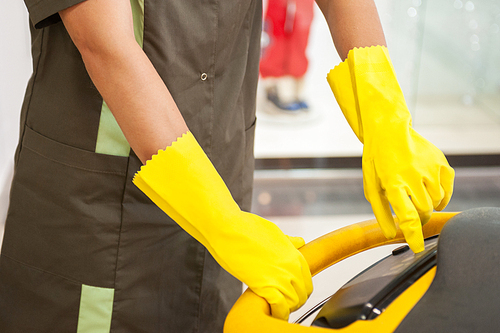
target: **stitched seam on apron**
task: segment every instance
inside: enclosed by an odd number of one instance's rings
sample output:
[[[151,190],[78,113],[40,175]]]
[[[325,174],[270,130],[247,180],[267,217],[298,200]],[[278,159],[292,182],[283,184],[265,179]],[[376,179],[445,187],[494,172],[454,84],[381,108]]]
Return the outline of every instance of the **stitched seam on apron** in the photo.
[[[216,75],[217,53],[217,45],[219,33],[218,20],[219,22],[219,1],[217,1],[216,4],[215,17],[216,15],[215,28],[215,37],[214,44],[212,61],[213,67],[213,75],[211,91],[211,113],[210,132],[208,150],[207,154],[209,157],[212,153],[213,137],[213,133],[215,114],[215,93]]]
[[[31,151],[36,154],[45,158],[53,162],[63,165],[73,168],[82,170],[90,172],[105,174],[111,174],[116,175],[123,176],[123,174],[118,172],[104,171],[95,170],[76,166],[61,162],[54,159],[50,158],[39,152],[27,146],[23,145],[23,147]]]
[[[34,74],[32,78],[32,85],[28,102],[27,100],[26,110],[24,116],[24,121],[21,125],[20,134],[20,142],[18,152],[16,152],[16,164],[20,157],[22,149],[24,145],[21,144],[23,140],[24,135],[26,131],[28,115],[33,97],[36,84],[36,80],[38,76],[40,64],[43,52],[42,50],[43,46],[44,39],[45,33],[45,29],[42,29],[41,33],[40,42],[40,51],[38,55],[38,60],[36,66],[33,66],[33,72]]]
[[[2,256],[9,259],[22,265],[38,271],[58,277],[71,282],[78,285],[79,285],[83,284],[80,282],[58,274],[44,270],[40,268],[25,263],[21,261],[11,257],[8,255],[4,254],[0,255]]]
[[[114,279],[113,284],[115,289],[116,287],[117,272],[119,257],[120,257],[121,241],[123,222],[123,214],[124,216],[123,209],[123,204],[126,192],[127,192],[127,184],[130,185],[129,180],[127,176],[125,176],[122,195],[121,197],[120,214],[120,227],[118,235],[118,240],[117,244],[116,257],[114,271]],[[127,165],[127,174],[128,176],[128,171],[130,167],[130,156],[129,158],[129,162]]]
[[[215,36],[212,61],[213,61],[213,76],[211,90],[211,113],[210,132],[208,150],[206,153],[209,157],[212,153],[213,137],[213,131],[215,115],[215,94],[217,54],[217,45],[219,33],[219,29],[218,25],[219,19],[219,1],[216,1],[215,16]],[[201,299],[203,291],[203,286],[204,272],[206,257],[206,250],[203,251],[204,255],[203,262],[201,273],[200,293],[198,300],[198,310],[197,321],[195,327],[195,332],[199,332],[200,330],[201,315],[202,309],[202,303]]]
[[[200,282],[199,288],[198,309],[197,319],[194,332],[200,332],[200,324],[202,316],[202,298],[204,282],[206,262],[207,252],[206,248],[203,245],[200,249],[199,247],[197,253],[196,257],[203,256],[202,262],[200,267],[197,270],[199,274]]]

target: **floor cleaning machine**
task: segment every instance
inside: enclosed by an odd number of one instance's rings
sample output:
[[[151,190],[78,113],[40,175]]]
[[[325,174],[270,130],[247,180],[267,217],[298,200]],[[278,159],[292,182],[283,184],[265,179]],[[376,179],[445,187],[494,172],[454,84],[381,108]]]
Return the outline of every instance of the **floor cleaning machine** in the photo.
[[[272,333],[386,332],[409,333],[426,332],[500,332],[500,208],[479,208],[457,213],[434,213],[430,221],[424,226],[425,250],[415,255],[406,244],[397,248],[388,256],[375,263],[353,278],[335,293],[312,309],[293,324],[270,317],[270,309],[266,301],[248,290],[241,296],[227,317],[224,333]],[[310,242],[300,249],[308,262],[313,275],[353,255],[379,246],[405,242],[400,230],[394,240],[386,240],[374,219],[339,229]],[[310,327],[298,324],[311,316],[315,317]]]

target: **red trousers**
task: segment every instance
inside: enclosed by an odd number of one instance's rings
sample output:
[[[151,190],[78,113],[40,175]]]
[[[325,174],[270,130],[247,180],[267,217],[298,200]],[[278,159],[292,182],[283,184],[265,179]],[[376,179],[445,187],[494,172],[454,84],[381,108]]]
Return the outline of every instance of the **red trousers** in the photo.
[[[263,46],[260,68],[261,77],[273,77],[292,76],[298,78],[302,77],[306,73],[308,65],[308,60],[306,56],[306,52],[311,24],[313,18],[314,0],[268,0],[267,8],[264,20],[264,32],[269,36],[269,44]]]

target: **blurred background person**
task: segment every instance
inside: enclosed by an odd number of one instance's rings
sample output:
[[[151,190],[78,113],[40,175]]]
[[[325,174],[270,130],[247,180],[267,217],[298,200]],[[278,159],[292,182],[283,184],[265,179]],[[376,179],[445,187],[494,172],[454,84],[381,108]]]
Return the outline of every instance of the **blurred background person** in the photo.
[[[268,0],[264,20],[263,45],[260,69],[266,102],[265,109],[271,113],[276,112],[296,113],[309,111],[309,106],[303,95],[304,76],[308,68],[308,59],[306,53],[311,25],[313,18],[314,0]]]

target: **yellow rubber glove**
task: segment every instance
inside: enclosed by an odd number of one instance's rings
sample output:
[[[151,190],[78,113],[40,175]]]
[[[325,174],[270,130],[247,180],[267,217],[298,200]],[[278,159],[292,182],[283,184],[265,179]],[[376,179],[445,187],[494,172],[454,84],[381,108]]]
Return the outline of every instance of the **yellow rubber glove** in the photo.
[[[411,128],[411,118],[386,48],[383,45],[365,48],[356,48],[350,51],[346,60],[331,70],[327,77],[330,86],[349,124],[360,141],[364,143],[362,164],[365,196],[371,204],[375,216],[386,238],[393,238],[397,232],[390,205],[398,218],[400,227],[410,247],[416,253],[424,250],[422,227],[429,219],[434,209],[441,210],[448,204],[453,191],[454,171],[449,165],[443,153],[436,147]]]
[[[248,285],[255,293],[268,301],[273,316],[287,320],[290,312],[303,305],[312,291],[312,282],[309,268],[302,254],[295,247],[303,246],[303,241],[296,237],[289,238],[272,222],[253,214],[241,211],[221,178],[201,148],[192,134],[188,132],[164,150],[160,150],[134,177],[134,182],[148,197],[192,236],[205,246],[222,267],[238,279]]]

